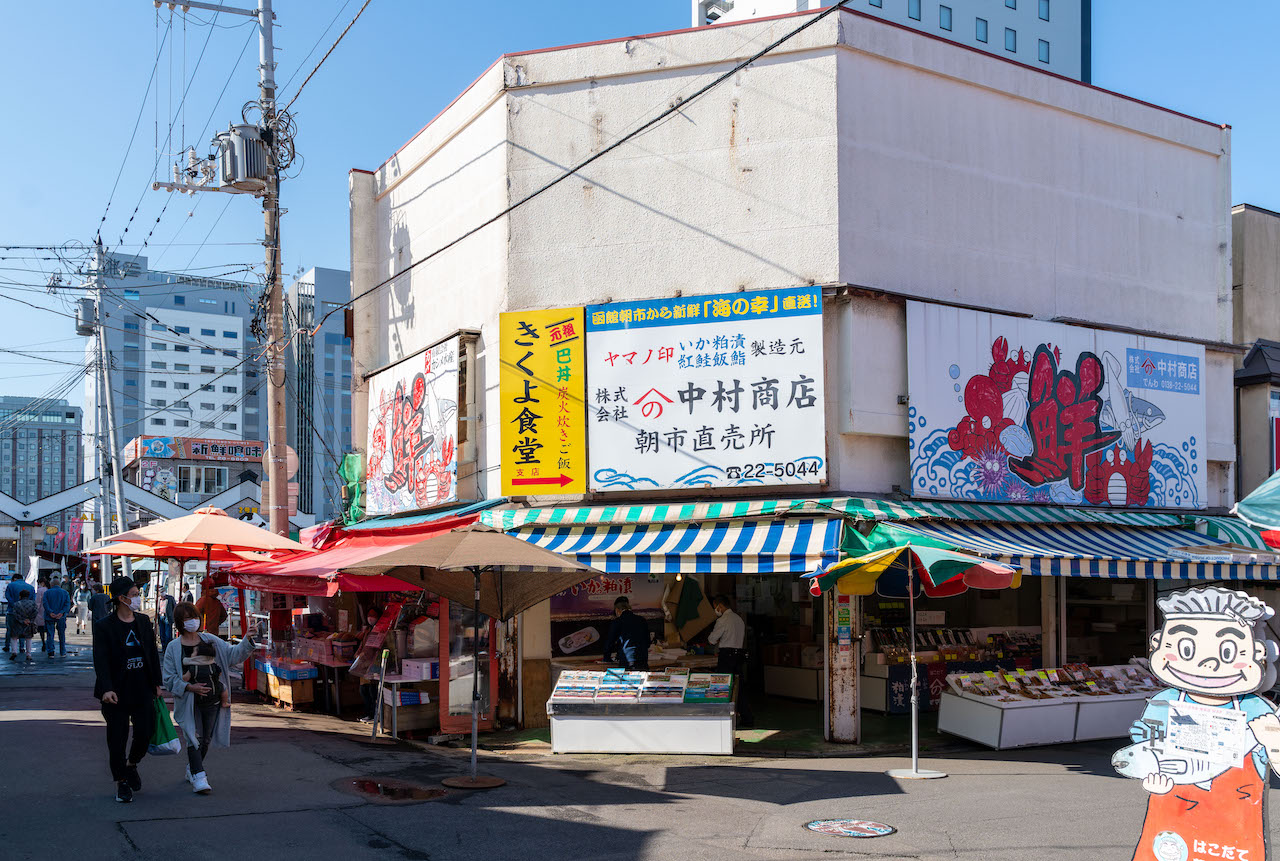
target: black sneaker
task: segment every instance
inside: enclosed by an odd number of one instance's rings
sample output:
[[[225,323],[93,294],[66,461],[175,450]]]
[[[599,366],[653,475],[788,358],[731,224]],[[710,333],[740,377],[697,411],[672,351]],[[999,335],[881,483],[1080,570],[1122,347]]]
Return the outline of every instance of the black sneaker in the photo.
[[[133,791],[127,781],[122,780],[117,783],[116,802],[129,803],[133,800]]]
[[[136,765],[129,765],[126,770],[126,782],[132,791],[140,791],[142,787],[142,782]]]

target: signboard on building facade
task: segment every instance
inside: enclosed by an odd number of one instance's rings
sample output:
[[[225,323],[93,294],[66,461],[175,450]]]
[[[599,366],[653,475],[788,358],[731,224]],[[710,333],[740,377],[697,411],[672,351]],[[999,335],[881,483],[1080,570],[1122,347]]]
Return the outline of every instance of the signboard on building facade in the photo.
[[[1125,507],[1205,508],[1206,504],[1206,402],[1203,384],[1206,351],[1199,345],[1029,320],[917,302],[907,302],[911,494],[922,497]]]
[[[825,413],[820,288],[795,288],[587,306],[587,432],[592,491],[634,491],[688,488],[818,484],[826,480]]]
[[[369,515],[393,514],[457,500],[456,451],[458,434],[460,338],[455,336],[377,373],[369,379],[369,409],[366,480],[366,510]]]
[[[126,463],[131,463],[138,458],[182,460],[234,461],[244,462],[262,460],[266,445],[260,441],[223,440],[181,437],[142,436],[133,439],[126,446],[124,452]]]
[[[581,494],[587,489],[586,437],[584,404],[585,378],[583,308],[507,312],[500,315],[501,470],[503,494],[508,496],[547,493]]]
[[[178,489],[178,478],[176,469],[167,463],[149,459],[144,459],[140,462],[137,477],[137,482],[142,489],[162,497],[170,501],[176,501]]]

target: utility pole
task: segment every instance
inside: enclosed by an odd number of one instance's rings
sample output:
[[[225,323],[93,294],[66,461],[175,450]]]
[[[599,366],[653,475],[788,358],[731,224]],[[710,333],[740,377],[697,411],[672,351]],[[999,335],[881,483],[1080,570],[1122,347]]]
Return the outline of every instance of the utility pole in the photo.
[[[120,531],[128,530],[127,511],[123,488],[122,472],[119,461],[119,442],[116,430],[113,393],[110,378],[110,362],[105,331],[105,315],[104,311],[106,258],[99,236],[96,247],[95,285],[96,289],[96,333],[98,341],[100,370],[100,388],[106,413],[106,422],[105,426],[107,455],[105,469],[110,473]],[[131,559],[127,556],[121,556],[124,576],[131,576]]]
[[[170,10],[194,8],[255,18],[259,29],[259,107],[262,114],[259,127],[234,126],[214,138],[220,151],[202,162],[191,150],[187,171],[174,167],[174,182],[154,182],[152,188],[179,192],[216,191],[253,194],[263,198],[268,338],[267,369],[268,471],[269,498],[264,500],[271,532],[287,536],[289,499],[287,476],[286,378],[284,355],[283,304],[279,192],[280,171],[292,160],[292,118],[277,107],[276,96],[272,0],[258,0],[256,9],[243,9],[195,0],[164,0]],[[259,171],[259,155],[265,155],[265,170]]]

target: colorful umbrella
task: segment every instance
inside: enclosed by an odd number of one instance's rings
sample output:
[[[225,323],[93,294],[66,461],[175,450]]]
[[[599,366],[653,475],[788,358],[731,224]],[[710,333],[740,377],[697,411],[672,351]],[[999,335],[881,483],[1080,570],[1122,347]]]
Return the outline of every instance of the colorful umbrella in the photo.
[[[878,522],[868,535],[848,529],[840,551],[845,558],[823,570],[808,575],[811,593],[817,596],[834,587],[842,594],[864,596],[874,594],[886,580],[891,581],[890,594],[904,594],[909,602],[912,739],[912,765],[910,770],[890,770],[889,776],[914,779],[945,777],[944,772],[919,769],[919,700],[917,658],[915,647],[915,599],[921,589],[928,597],[942,597],[960,594],[969,588],[990,589],[1015,587],[1020,584],[1020,571],[1012,566],[953,550],[933,539]]]
[[[1264,541],[1271,547],[1280,549],[1280,471],[1277,471],[1251,493],[1233,507],[1232,512],[1251,526],[1260,530]]]

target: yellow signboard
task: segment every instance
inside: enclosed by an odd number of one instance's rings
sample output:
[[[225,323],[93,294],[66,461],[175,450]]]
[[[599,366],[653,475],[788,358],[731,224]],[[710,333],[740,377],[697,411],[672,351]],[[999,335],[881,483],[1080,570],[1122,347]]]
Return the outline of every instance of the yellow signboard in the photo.
[[[584,336],[584,311],[582,307],[502,313],[500,317],[500,373],[502,472],[503,495],[513,496],[585,493],[587,486]]]

